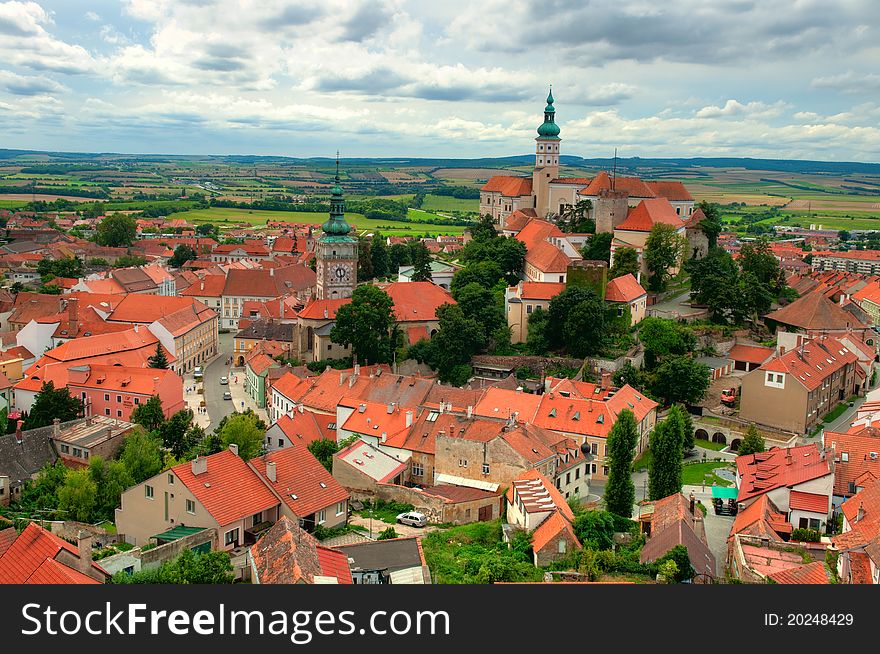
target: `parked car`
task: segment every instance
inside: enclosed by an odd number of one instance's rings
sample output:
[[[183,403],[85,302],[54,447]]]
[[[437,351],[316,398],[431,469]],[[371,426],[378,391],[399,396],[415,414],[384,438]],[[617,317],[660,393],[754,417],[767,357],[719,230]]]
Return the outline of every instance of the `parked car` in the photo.
[[[405,512],[397,515],[397,522],[403,524],[410,525],[416,527],[423,527],[427,525],[427,518],[423,513],[417,512]]]
[[[224,400],[232,400],[232,396],[231,392],[227,391],[228,392],[224,392],[223,397]]]
[[[730,388],[728,389],[724,389],[721,394],[721,400],[722,404],[729,406],[734,406],[736,399],[736,388]]]
[[[229,382],[228,377],[225,376],[221,376],[220,379],[219,383],[222,385],[228,385]]]
[[[203,378],[204,374],[204,370],[201,366],[199,366],[194,369],[193,375],[196,380]]]

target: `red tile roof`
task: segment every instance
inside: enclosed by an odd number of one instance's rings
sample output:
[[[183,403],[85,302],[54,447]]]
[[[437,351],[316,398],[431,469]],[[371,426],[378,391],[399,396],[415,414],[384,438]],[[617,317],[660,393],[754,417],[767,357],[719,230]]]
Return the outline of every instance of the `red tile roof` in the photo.
[[[606,288],[606,293],[605,300],[611,302],[632,302],[641,297],[646,296],[647,292],[639,283],[632,274],[627,274],[608,281]]]
[[[383,287],[383,290],[393,299],[395,316],[398,322],[412,322],[433,321],[437,319],[436,312],[438,308],[444,304],[452,304],[456,303],[449,292],[437,285],[430,282],[394,282]]]
[[[849,553],[850,563],[850,569],[851,577],[848,583],[857,584],[873,584],[873,577],[871,567],[871,561],[869,555],[864,552],[854,551]]]
[[[558,511],[561,515],[569,520],[574,520],[574,515],[567,502],[555,485],[537,470],[533,469],[522,473],[514,480],[507,492],[507,499],[512,505],[518,498],[522,503],[523,508],[529,513],[540,513],[550,511]]]
[[[260,584],[277,584],[316,583],[316,577],[331,577],[341,584],[353,584],[347,558],[343,553],[321,546],[315,537],[302,529],[297,523],[283,515],[280,520],[264,534],[251,548],[252,561]]]
[[[325,439],[335,440],[335,430],[329,429],[328,424],[335,421],[335,417],[313,413],[309,411],[294,411],[292,416],[283,415],[275,423],[291,443],[306,446],[314,441]]]
[[[215,312],[199,301],[189,297],[183,297],[133,294],[126,295],[113,310],[107,321],[115,322],[148,324],[187,308],[203,322],[215,316]]]
[[[827,515],[829,511],[830,501],[830,497],[813,493],[792,490],[790,494],[789,506],[791,510],[799,510]]]
[[[856,483],[860,476],[869,473],[880,479],[880,429],[872,426],[860,426],[854,428],[847,433],[825,431],[823,441],[826,447],[833,448],[836,463],[834,491],[836,495],[848,496],[852,494],[850,483]]]
[[[298,314],[300,318],[312,320],[330,320],[334,319],[339,308],[344,305],[351,303],[351,298],[343,298],[341,299],[329,299],[313,300],[308,303]]]
[[[74,557],[79,557],[79,551],[77,547],[68,543],[33,523],[30,523],[0,557],[0,584],[94,584],[100,582],[56,560],[57,556],[63,551]],[[106,573],[97,563],[92,563],[92,568],[103,577]]]
[[[506,197],[519,197],[531,195],[532,189],[532,177],[497,176],[492,176],[481,189],[481,191],[488,192],[497,192]]]
[[[522,290],[520,296],[523,299],[540,300],[549,300],[561,293],[566,289],[566,284],[557,282],[533,282],[525,281],[520,283]]]
[[[666,198],[656,198],[654,199],[644,200],[635,207],[630,209],[625,220],[618,225],[614,230],[649,232],[655,224],[666,224],[678,228],[684,227],[685,223],[672,206]]]
[[[787,521],[786,516],[777,509],[767,494],[764,494],[744,509],[738,512],[730,533],[729,539],[738,534],[743,534],[770,538],[777,541],[783,541],[782,534],[790,534],[793,528]]]
[[[769,578],[779,584],[831,584],[830,575],[823,561],[815,561],[805,565],[790,568],[769,574]]]
[[[787,373],[808,390],[813,390],[822,385],[823,381],[844,367],[857,361],[858,357],[837,340],[829,337],[823,337],[807,341],[803,346],[776,356],[760,366],[757,370]]]
[[[182,482],[220,525],[227,525],[239,519],[245,518],[278,505],[279,501],[262,480],[254,472],[242,458],[228,450],[224,450],[207,457],[207,471],[198,475],[193,475],[191,461],[174,466],[171,470]]]
[[[17,530],[13,527],[8,527],[8,528],[0,530],[0,557],[2,557],[5,552],[13,543],[17,537]]]
[[[336,504],[348,500],[350,496],[349,492],[336,481],[328,470],[309,452],[305,443],[295,443],[290,446],[250,460],[251,466],[258,472],[265,482],[271,486],[296,516],[304,518],[329,507],[334,513]],[[268,477],[266,471],[269,462],[274,462],[276,466],[276,481],[272,482]]]
[[[790,487],[832,474],[828,457],[822,457],[819,446],[812,444],[789,448],[775,448],[766,452],[736,457],[738,475],[741,479],[737,501],[741,502],[778,488]]]
[[[226,277],[223,275],[207,275],[200,280],[195,282],[179,295],[186,297],[213,297],[218,298],[222,296],[224,288],[226,284]]]
[[[727,358],[736,361],[740,361],[760,365],[769,359],[775,352],[774,348],[765,347],[756,345],[739,344],[735,344],[727,354]]]
[[[616,177],[613,183],[614,189],[618,191],[625,191],[630,197],[641,198],[655,198],[656,194],[647,184],[638,178],[628,177]],[[612,178],[603,170],[584,188],[579,191],[577,195],[584,196],[598,196],[601,190],[612,190]]]
[[[572,259],[553,244],[547,241],[539,241],[527,250],[525,261],[538,270],[544,273],[565,273]]]
[[[574,531],[570,520],[565,518],[560,511],[554,511],[551,515],[544,519],[536,529],[532,532],[532,547],[535,552],[539,552],[542,550],[561,533],[566,534],[569,541],[575,543],[578,548],[582,546]]]
[[[347,555],[343,552],[330,548],[319,546],[317,552],[319,562],[323,576],[335,577],[338,584],[354,584]]]
[[[860,329],[867,328],[852,315],[826,297],[823,293],[814,291],[775,311],[768,313],[765,318],[782,324],[807,330],[819,331],[824,330],[844,330],[849,328]]]
[[[656,195],[664,197],[670,201],[682,202],[693,201],[694,199],[681,181],[649,181],[645,183]]]

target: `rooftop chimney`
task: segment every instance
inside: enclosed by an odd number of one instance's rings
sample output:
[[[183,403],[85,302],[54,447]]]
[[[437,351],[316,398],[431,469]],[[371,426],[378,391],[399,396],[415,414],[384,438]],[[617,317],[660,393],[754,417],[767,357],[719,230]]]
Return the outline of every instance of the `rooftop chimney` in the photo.
[[[68,310],[69,330],[68,332],[71,338],[75,338],[78,331],[78,298],[73,297],[68,300]]]
[[[234,443],[230,443],[229,445],[229,449],[234,455],[238,456],[239,452],[239,450],[238,445]]]
[[[79,556],[76,563],[76,569],[82,573],[88,575],[91,569],[92,563],[92,543],[93,537],[91,533],[81,530],[77,534],[77,547],[79,551]]]
[[[689,508],[691,513],[695,515],[696,515],[695,509],[696,507],[695,495],[693,491],[691,491],[689,497]]]
[[[23,443],[22,431],[23,421],[19,419],[16,424],[16,428],[15,437],[17,445]]]
[[[410,427],[412,425],[413,421],[413,411],[410,410],[406,412],[406,416],[405,421],[406,427]]]
[[[53,418],[53,438],[57,439],[60,435],[60,418]]]
[[[269,480],[273,483],[277,481],[276,468],[276,463],[271,461],[266,463],[266,475]]]
[[[600,373],[600,382],[602,390],[606,390],[610,387],[611,383],[611,373],[608,371],[603,369]]]
[[[475,408],[471,405],[470,404],[467,408],[467,417],[468,419],[472,418],[473,414],[473,409]]]
[[[134,332],[137,333],[139,329],[139,326],[136,322],[133,326]]]
[[[191,465],[192,474],[197,476],[198,475],[207,472],[208,465],[207,458],[203,456],[200,456],[192,460]]]
[[[862,520],[864,518],[865,514],[864,503],[860,501],[858,512],[855,521],[858,522]]]

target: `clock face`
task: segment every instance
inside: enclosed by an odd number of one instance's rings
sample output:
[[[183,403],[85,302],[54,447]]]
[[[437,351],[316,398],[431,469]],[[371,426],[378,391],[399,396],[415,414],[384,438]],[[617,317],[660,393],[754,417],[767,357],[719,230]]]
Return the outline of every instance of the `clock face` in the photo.
[[[343,282],[347,282],[351,280],[350,266],[346,264],[337,264],[331,271],[331,275],[334,280],[339,283]]]

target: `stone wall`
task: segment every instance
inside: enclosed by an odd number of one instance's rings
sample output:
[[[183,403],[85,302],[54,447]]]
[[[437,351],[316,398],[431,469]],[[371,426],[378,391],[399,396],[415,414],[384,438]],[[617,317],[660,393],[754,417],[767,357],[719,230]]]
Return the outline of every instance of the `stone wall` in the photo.
[[[209,542],[211,551],[219,550],[219,537],[216,529],[210,528],[145,551],[138,547],[101,559],[97,563],[111,575],[128,568],[132,568],[134,572],[156,568],[167,562],[175,559],[187,549],[192,549]]]
[[[371,500],[375,498],[388,502],[394,502],[413,505],[414,510],[425,514],[429,522],[443,524],[449,523],[458,524],[466,524],[478,521],[479,509],[486,506],[492,506],[492,512],[489,519],[495,519],[501,516],[501,496],[461,502],[455,502],[439,497],[427,494],[420,489],[390,484],[377,484],[374,493],[359,491],[352,491],[352,500]]]

